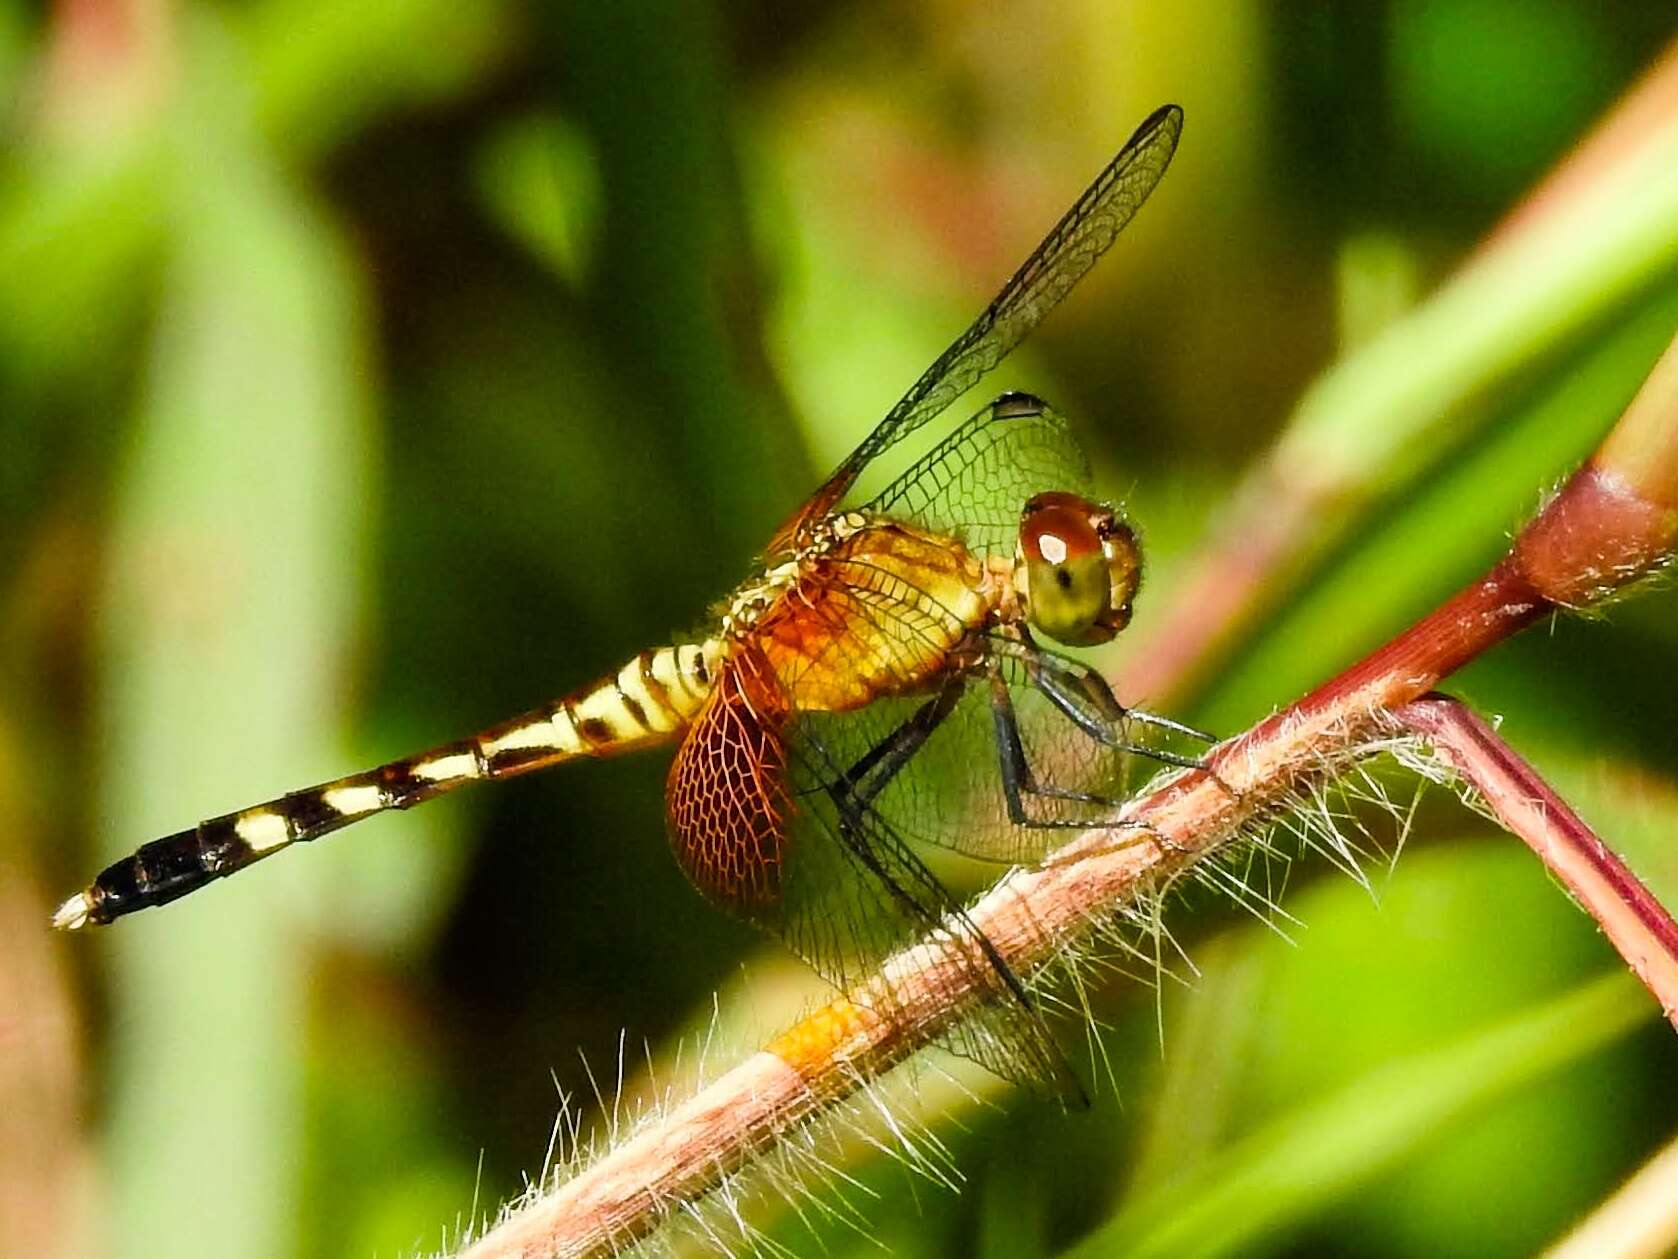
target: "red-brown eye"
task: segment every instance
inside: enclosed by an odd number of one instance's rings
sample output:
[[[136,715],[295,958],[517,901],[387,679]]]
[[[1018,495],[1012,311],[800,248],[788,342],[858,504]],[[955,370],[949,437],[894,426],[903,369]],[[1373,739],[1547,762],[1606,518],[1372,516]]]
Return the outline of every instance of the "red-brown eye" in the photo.
[[[1100,553],[1101,541],[1091,515],[1092,505],[1078,496],[1063,492],[1050,492],[1038,495],[1028,501],[1022,514],[1020,541],[1027,560],[1057,565]]]
[[[1030,624],[1045,634],[1067,645],[1092,645],[1107,641],[1127,625],[1140,575],[1140,557],[1133,531],[1110,510],[1068,492],[1049,492],[1031,498],[1022,512],[1018,550]]]

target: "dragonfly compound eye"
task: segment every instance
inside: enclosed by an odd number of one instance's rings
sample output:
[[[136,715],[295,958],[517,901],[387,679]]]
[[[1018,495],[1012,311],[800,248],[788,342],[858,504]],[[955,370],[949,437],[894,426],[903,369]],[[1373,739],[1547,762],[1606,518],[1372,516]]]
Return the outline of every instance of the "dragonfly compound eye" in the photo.
[[[1018,549],[1029,620],[1033,627],[1057,641],[1070,646],[1089,646],[1108,641],[1128,624],[1141,573],[1140,550],[1133,530],[1108,508],[1067,492],[1042,493],[1028,501],[1022,514]]]

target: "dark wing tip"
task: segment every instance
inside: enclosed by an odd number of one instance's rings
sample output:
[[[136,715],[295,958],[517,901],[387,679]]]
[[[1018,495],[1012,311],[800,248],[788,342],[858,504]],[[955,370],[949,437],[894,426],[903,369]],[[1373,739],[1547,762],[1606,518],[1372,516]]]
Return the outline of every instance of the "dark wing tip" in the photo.
[[[1184,122],[1184,112],[1179,105],[1168,103],[1157,108],[1137,127],[1121,151],[1118,165],[1126,155],[1133,155],[1145,148],[1162,148],[1166,154],[1165,163],[1168,164],[1180,141]]]
[[[1043,400],[1031,394],[1020,391],[1007,391],[997,397],[991,405],[993,417],[1001,419],[1030,418],[1042,415],[1047,408]]]
[[[1137,129],[1137,134],[1145,134],[1157,128],[1168,125],[1180,132],[1184,121],[1184,112],[1181,106],[1174,103],[1167,103],[1154,110]]]

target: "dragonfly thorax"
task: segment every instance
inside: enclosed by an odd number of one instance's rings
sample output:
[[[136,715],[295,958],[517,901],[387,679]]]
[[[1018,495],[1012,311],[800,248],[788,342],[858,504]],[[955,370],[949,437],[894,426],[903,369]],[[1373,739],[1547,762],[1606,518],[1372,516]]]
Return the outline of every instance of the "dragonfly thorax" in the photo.
[[[801,564],[795,557],[771,567],[735,590],[721,607],[720,628],[723,636],[737,636],[751,629],[764,612],[770,607],[796,582]]]
[[[719,609],[722,634],[738,636],[751,630],[766,611],[798,583],[801,578],[845,541],[868,526],[868,518],[860,513],[846,512],[825,517],[809,526],[796,549],[788,558],[766,569],[734,591]]]

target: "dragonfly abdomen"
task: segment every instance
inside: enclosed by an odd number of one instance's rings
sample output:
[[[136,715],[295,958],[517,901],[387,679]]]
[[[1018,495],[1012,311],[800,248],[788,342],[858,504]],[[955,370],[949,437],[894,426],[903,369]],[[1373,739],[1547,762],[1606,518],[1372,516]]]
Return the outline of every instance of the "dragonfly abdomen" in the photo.
[[[705,643],[660,648],[641,653],[617,672],[552,704],[453,743],[219,817],[149,843],[103,870],[88,888],[67,900],[54,917],[55,926],[74,929],[89,923],[103,924],[139,909],[168,903],[293,844],[310,841],[379,812],[408,808],[470,782],[508,777],[580,757],[598,757],[664,742],[689,725],[710,692],[722,647],[713,639]]]
[[[491,728],[470,740],[494,776],[513,774],[575,757],[601,757],[667,741],[689,725],[709,695],[722,650],[719,639],[702,643],[660,648],[641,653],[618,671],[541,710]]]

